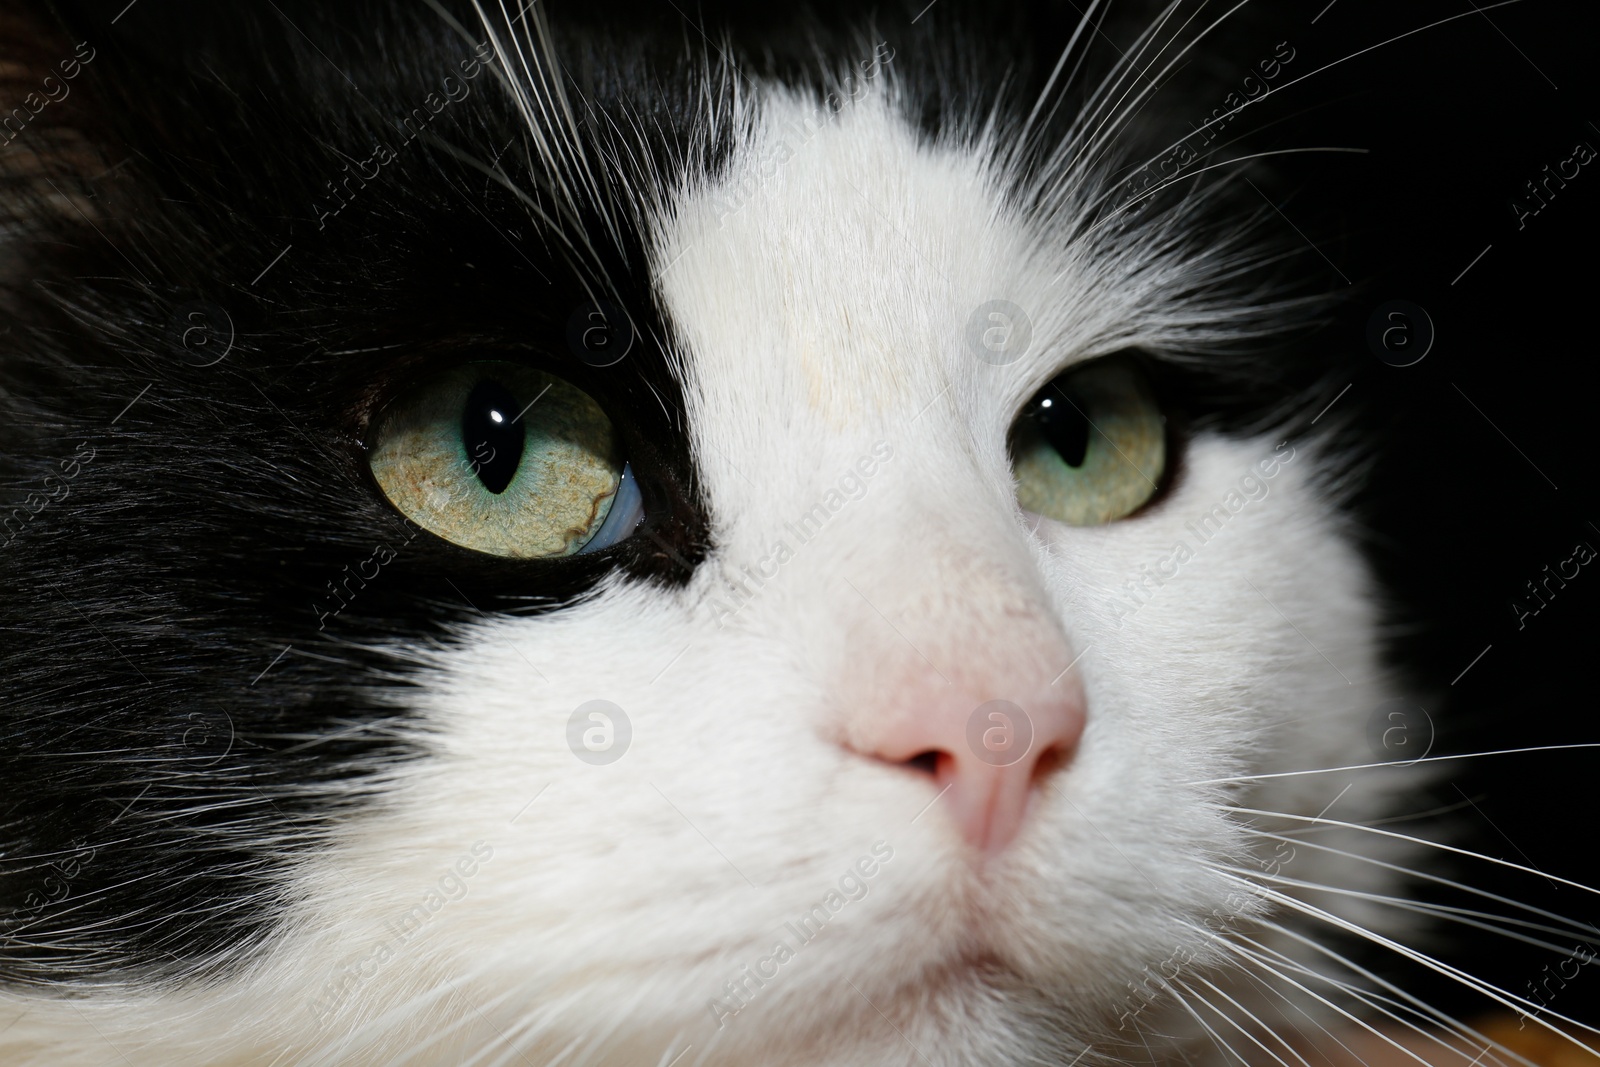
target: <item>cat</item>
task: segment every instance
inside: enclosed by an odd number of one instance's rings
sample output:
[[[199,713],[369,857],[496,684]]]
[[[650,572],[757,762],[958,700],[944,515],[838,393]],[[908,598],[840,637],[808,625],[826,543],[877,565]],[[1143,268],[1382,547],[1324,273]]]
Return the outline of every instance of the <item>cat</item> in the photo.
[[[1277,222],[1286,189],[1266,164],[1221,165],[1255,108],[1313,70],[1261,14],[1034,5],[996,12],[950,0],[887,12],[427,1],[237,6],[137,0],[7,9],[0,58],[6,331],[0,339],[6,605],[0,1060],[8,1064],[991,1064],[1304,1062],[1314,1047],[1368,1041],[1374,1062],[1413,1043],[1431,1058],[1483,1032],[1386,984],[1338,934],[1415,943],[1421,923],[1393,902],[1433,845],[1409,832],[1379,830],[1435,772],[1421,688],[1386,655],[1384,598],[1347,508],[1362,479],[1358,412],[1314,326],[1331,303],[1299,234]],[[1543,1032],[1570,1020],[1560,1001],[1513,989],[1501,1005]],[[1223,32],[1260,45],[1241,74],[1194,62]]]

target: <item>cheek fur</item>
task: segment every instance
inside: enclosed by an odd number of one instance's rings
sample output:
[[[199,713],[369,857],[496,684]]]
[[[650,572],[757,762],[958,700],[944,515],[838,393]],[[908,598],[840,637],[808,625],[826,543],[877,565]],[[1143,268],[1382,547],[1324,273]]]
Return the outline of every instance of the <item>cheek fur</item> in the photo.
[[[1346,461],[1319,433],[1262,435],[1263,411],[1302,398],[1268,360],[1230,364],[1229,344],[1273,330],[1230,284],[1241,263],[1276,263],[1239,225],[1208,226],[1197,195],[1135,211],[1072,141],[1028,167],[961,110],[913,123],[948,95],[1026,126],[1031,105],[1006,101],[1012,62],[983,85],[916,31],[838,49],[843,82],[692,65],[627,27],[546,30],[542,6],[518,25],[359,26],[321,57],[398,117],[349,113],[344,84],[274,68],[273,25],[239,14],[246,50],[192,66],[206,92],[69,42],[46,62],[0,49],[0,79],[52,167],[137,159],[126,188],[81,175],[61,194],[6,201],[1,254],[39,265],[16,311],[29,362],[0,361],[0,457],[27,473],[5,527],[2,677],[23,679],[27,701],[6,706],[17,868],[0,871],[0,932],[14,935],[0,968],[25,1009],[0,1031],[0,1059],[21,1064],[451,1062],[502,1054],[575,1063],[899,1064],[924,1047],[953,1062],[1076,1062],[1105,1034],[1136,1023],[1201,1056],[1207,1036],[1170,1002],[1173,986],[1223,975],[1245,938],[1294,975],[1326,962],[1284,919],[1283,885],[1324,885],[1331,920],[1396,935],[1361,902],[1392,893],[1412,853],[1350,828],[1389,817],[1421,775],[1339,781],[1305,771],[1371,763],[1373,716],[1404,696],[1380,654],[1378,592],[1329,491]],[[640,486],[642,525],[604,552],[539,568],[460,551],[401,519],[372,491],[363,435],[388,396],[430,359],[479,360],[490,350],[572,373],[614,414]],[[1021,404],[1073,363],[1125,349],[1153,356],[1202,349],[1219,381],[1267,380],[1272,403],[1191,435],[1170,486],[1125,521],[1075,528],[1019,511],[1007,438]],[[128,115],[124,145],[71,117],[108,99],[170,101]],[[184,349],[195,317],[237,327],[224,357]],[[597,313],[628,351],[604,367],[582,342]],[[1023,344],[1000,360],[985,342],[997,307]],[[1155,161],[1168,178],[1202,158],[1188,145]],[[1228,984],[1226,998],[1263,1013],[1273,996]]]

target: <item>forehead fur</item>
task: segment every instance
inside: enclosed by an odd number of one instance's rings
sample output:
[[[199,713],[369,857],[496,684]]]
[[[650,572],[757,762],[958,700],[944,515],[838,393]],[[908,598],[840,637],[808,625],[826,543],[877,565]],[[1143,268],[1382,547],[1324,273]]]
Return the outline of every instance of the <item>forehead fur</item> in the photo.
[[[1185,353],[1265,312],[1232,299],[1227,283],[1258,253],[1244,250],[1249,225],[1221,237],[1197,233],[1206,196],[1183,199],[1148,217],[1111,202],[1105,166],[1037,145],[1060,169],[1023,167],[1025,131],[998,121],[973,129],[954,116],[935,138],[906,118],[912,106],[891,64],[873,61],[873,78],[848,80],[852,93],[820,96],[770,83],[742,103],[736,135],[714,174],[691,177],[658,209],[651,224],[651,260],[657,294],[681,336],[685,371],[703,401],[734,422],[771,399],[788,418],[808,418],[833,431],[909,419],[945,395],[975,416],[1006,418],[1027,396],[1072,362],[1127,348]],[[1001,359],[980,346],[980,339],[996,326],[1014,339]]]
[[[834,430],[909,418],[953,385],[968,394],[975,374],[993,369],[960,344],[965,320],[987,298],[1037,303],[1036,280],[1046,267],[1031,252],[1025,225],[1005,206],[1003,189],[980,155],[925,144],[879,93],[836,114],[792,93],[775,93],[718,178],[688,192],[659,230],[657,284],[685,339],[693,375],[703,391],[734,387],[803,411]]]

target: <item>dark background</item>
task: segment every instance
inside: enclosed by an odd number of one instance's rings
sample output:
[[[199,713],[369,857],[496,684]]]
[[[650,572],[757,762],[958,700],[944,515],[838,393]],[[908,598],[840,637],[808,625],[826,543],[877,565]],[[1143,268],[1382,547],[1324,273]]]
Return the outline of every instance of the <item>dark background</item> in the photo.
[[[1588,565],[1520,627],[1511,605],[1584,542],[1600,550],[1600,496],[1595,467],[1595,258],[1600,219],[1600,157],[1587,165],[1520,227],[1511,201],[1526,198],[1524,183],[1571,156],[1579,141],[1600,150],[1596,5],[1527,1],[1473,11],[1470,2],[1314,1],[1270,6],[1226,51],[1248,64],[1254,40],[1287,39],[1299,50],[1290,79],[1431,22],[1465,12],[1469,15],[1351,58],[1264,104],[1251,147],[1352,146],[1370,154],[1283,157],[1284,213],[1326,257],[1329,287],[1347,294],[1325,336],[1348,349],[1352,400],[1382,453],[1366,481],[1361,509],[1373,560],[1395,596],[1395,653],[1425,687],[1420,701],[1436,728],[1434,755],[1600,741],[1595,674],[1600,561]],[[1438,764],[1440,778],[1414,808],[1450,808],[1441,818],[1392,826],[1399,832],[1453,830],[1461,846],[1537,869],[1551,880],[1461,859],[1441,874],[1600,927],[1600,897],[1553,879],[1600,885],[1600,858],[1595,849],[1600,748],[1532,755],[1501,755]],[[1549,976],[1565,956],[1459,925],[1444,924],[1440,957],[1519,995]],[[1364,334],[1375,308],[1394,299],[1425,308],[1437,334],[1426,358],[1410,367],[1394,367],[1373,356]],[[1541,994],[1552,1010],[1600,1024],[1599,963]],[[1493,1006],[1435,974],[1401,971],[1412,989],[1466,1016]],[[1418,888],[1419,897],[1509,914],[1501,905]],[[1571,950],[1576,938],[1525,931]]]
[[[1332,350],[1349,386],[1334,411],[1351,417],[1375,455],[1356,505],[1365,543],[1393,598],[1394,661],[1414,678],[1427,721],[1412,724],[1436,755],[1600,742],[1595,693],[1595,612],[1600,603],[1600,559],[1586,566],[1520,627],[1512,604],[1584,542],[1600,550],[1600,495],[1593,448],[1595,251],[1600,232],[1600,157],[1587,164],[1520,226],[1511,202],[1526,199],[1525,183],[1570,157],[1579,141],[1600,150],[1600,5],[1533,0],[1502,4],[1457,0],[1257,0],[1194,57],[1224,84],[1235,84],[1281,40],[1297,51],[1272,93],[1234,128],[1257,151],[1325,146],[1364,148],[1367,153],[1276,156],[1264,189],[1309,250],[1295,269],[1321,275],[1324,289],[1342,296],[1312,343]],[[1431,870],[1488,891],[1600,928],[1600,896],[1556,879],[1600,886],[1600,859],[1594,847],[1600,748],[1446,761],[1411,807],[1438,814],[1393,826],[1398,833],[1451,833],[1460,846],[1544,872],[1531,875],[1457,857]],[[1555,952],[1457,924],[1441,924],[1434,950],[1443,959],[1518,995],[1547,978],[1577,939],[1527,930],[1561,948]],[[1378,307],[1398,299],[1424,308],[1436,335],[1426,357],[1410,367],[1391,366],[1368,347],[1367,326]],[[1428,970],[1401,968],[1378,951],[1363,957],[1443,1009],[1468,1019],[1494,1005]],[[1552,1010],[1600,1025],[1599,962],[1542,995]],[[1505,906],[1418,885],[1416,899],[1513,914]],[[1125,24],[1107,24],[1105,46],[1126,45]],[[1212,2],[1196,27],[1232,6]],[[1220,101],[1194,100],[1197,118]],[[1070,12],[1073,0],[1046,5]]]

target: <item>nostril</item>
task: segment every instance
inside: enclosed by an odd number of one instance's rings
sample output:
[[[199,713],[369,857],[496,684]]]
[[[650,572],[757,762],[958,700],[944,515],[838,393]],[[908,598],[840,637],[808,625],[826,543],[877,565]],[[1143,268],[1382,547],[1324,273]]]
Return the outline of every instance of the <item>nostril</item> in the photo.
[[[937,776],[938,766],[941,753],[935,750],[930,750],[918,754],[905,761],[905,765],[933,777]]]
[[[1033,782],[1038,783],[1046,781],[1068,763],[1072,755],[1068,748],[1059,744],[1053,744],[1041,753],[1033,768],[1031,776]]]

